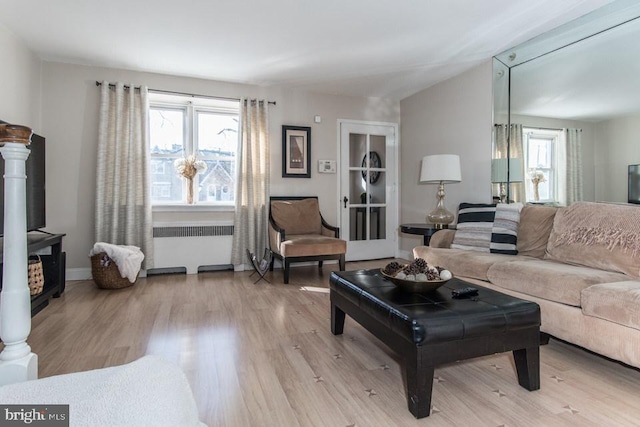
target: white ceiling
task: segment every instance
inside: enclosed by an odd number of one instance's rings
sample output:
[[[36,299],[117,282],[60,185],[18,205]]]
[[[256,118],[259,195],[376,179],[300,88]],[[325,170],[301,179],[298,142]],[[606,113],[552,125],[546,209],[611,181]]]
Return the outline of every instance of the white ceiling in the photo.
[[[414,0],[197,0],[0,0],[0,23],[10,29],[44,60],[127,69],[260,85],[280,85],[305,88],[322,92],[401,99],[466,70],[504,50],[605,4],[611,0]]]

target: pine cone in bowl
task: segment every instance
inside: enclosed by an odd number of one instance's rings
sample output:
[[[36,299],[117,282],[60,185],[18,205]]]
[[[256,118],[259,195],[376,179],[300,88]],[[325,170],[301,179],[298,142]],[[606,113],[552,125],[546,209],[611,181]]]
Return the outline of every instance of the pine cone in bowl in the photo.
[[[380,270],[385,279],[389,280],[402,289],[409,292],[432,292],[453,277],[449,271],[436,266],[431,266],[423,259],[418,258],[409,264],[402,265],[394,261]]]

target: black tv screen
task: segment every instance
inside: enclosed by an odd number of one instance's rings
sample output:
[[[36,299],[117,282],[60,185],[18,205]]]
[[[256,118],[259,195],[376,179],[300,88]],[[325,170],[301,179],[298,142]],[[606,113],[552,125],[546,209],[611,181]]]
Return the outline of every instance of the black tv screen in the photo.
[[[628,165],[628,203],[640,204],[640,165]]]
[[[31,152],[26,162],[26,207],[27,231],[33,231],[46,226],[45,174],[45,138],[36,134],[32,134],[31,143],[28,147]],[[0,190],[0,234],[4,236],[4,178]],[[4,160],[0,158],[0,171],[2,176],[4,176]]]

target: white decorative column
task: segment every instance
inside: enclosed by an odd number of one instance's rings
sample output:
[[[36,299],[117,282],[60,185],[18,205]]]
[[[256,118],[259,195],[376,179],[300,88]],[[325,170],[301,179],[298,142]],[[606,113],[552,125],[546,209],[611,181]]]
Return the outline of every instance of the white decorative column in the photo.
[[[28,284],[28,256],[26,224],[26,183],[25,164],[30,152],[26,147],[30,142],[32,130],[27,127],[0,123],[0,151],[5,163],[4,186],[4,208],[3,271],[2,290],[0,294],[0,337],[5,346],[0,355],[0,385],[37,379],[37,355],[33,353],[26,341],[31,329],[31,302]]]

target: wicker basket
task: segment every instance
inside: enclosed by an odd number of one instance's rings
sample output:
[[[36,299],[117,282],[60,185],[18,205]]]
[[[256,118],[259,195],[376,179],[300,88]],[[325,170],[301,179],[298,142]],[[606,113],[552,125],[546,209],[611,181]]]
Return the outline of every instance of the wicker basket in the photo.
[[[30,291],[30,295],[34,296],[42,293],[44,285],[44,278],[42,262],[39,256],[37,256],[37,259],[28,259],[28,284]]]
[[[126,278],[121,277],[120,271],[115,263],[106,253],[102,252],[95,255],[91,256],[92,274],[94,281],[99,288],[106,289],[118,289],[131,286],[136,282],[132,283]]]

